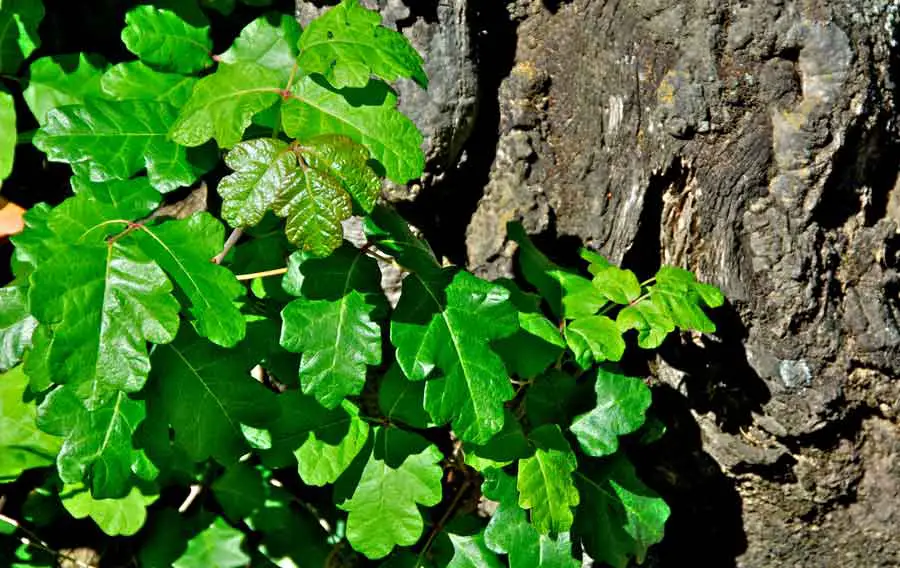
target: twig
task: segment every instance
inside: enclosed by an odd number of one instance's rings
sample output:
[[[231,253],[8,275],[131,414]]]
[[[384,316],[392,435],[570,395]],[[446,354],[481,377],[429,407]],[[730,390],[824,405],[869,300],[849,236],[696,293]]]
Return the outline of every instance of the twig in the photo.
[[[461,486],[450,505],[441,518],[433,527],[423,547],[416,560],[415,568],[419,568],[425,556],[429,550],[434,540],[443,529],[445,525],[454,513],[462,498],[466,493],[471,483],[469,479],[466,479]]]
[[[283,268],[275,269],[271,270],[245,274],[236,275],[236,279],[240,281],[252,280],[256,278],[261,278],[286,274],[289,268],[285,267]]]
[[[35,534],[16,520],[1,513],[0,514],[0,522],[4,522],[14,527],[26,535],[26,537],[20,537],[20,541],[27,546],[32,546],[43,550],[59,558],[65,559],[73,563],[79,568],[98,568],[95,566],[81,561],[80,559],[72,557],[62,552],[56,550],[52,548]]]
[[[212,259],[212,262],[216,264],[221,264],[227,254],[237,243],[243,234],[243,230],[239,228],[233,230],[224,244],[223,250]]]
[[[192,484],[190,487],[190,491],[188,495],[179,507],[178,510],[179,514],[185,513],[190,506],[197,498],[201,493],[203,489],[203,486],[199,484]]]

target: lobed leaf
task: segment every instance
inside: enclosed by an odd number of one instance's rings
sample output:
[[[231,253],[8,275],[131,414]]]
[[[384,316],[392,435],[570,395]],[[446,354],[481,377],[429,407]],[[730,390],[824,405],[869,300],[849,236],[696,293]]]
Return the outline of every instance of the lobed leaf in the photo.
[[[222,349],[200,338],[189,328],[184,327],[175,342],[156,349],[153,355],[153,367],[146,391],[148,410],[152,418],[170,425],[174,431],[174,442],[186,451],[193,461],[199,462],[211,457],[223,464],[234,463],[248,448],[241,426],[266,427],[277,418],[277,407],[274,394],[250,376],[249,371],[258,363],[259,351],[249,338],[235,349]]]
[[[454,549],[454,555],[446,568],[501,568],[502,565],[499,560],[490,550],[485,543],[483,535],[479,534],[472,536],[461,536],[453,534],[448,534]]]
[[[107,65],[103,59],[97,56],[80,53],[77,54],[59,55],[40,58],[32,62],[29,67],[28,85],[22,95],[40,125],[46,124],[48,111],[63,106],[84,104],[88,98],[102,98],[101,78]],[[30,0],[19,0],[25,2]]]
[[[17,140],[15,102],[12,96],[0,87],[0,182],[6,179],[12,171]]]
[[[247,565],[251,558],[240,549],[245,535],[229,525],[222,518],[216,518],[212,525],[189,541],[187,551],[175,561],[172,568],[207,568],[215,566],[217,568],[234,568]]]
[[[614,321],[604,315],[596,315],[578,319],[568,324],[565,329],[565,339],[573,353],[577,364],[586,370],[595,363],[621,360],[626,346],[621,332]]]
[[[583,501],[578,510],[574,531],[582,541],[586,552],[597,561],[604,562],[615,568],[627,568],[633,559],[642,563],[649,547],[662,540],[665,524],[671,511],[664,501],[638,479],[632,464],[620,453],[602,462],[590,462],[576,473],[576,480]]]
[[[534,455],[519,461],[517,484],[519,495],[519,505],[524,509],[530,509],[532,524],[542,534],[566,532],[571,528],[574,517],[571,509],[580,503],[579,494],[572,476],[578,466],[575,454],[563,436],[558,425],[544,425],[529,433],[529,439],[537,446]]]
[[[45,432],[65,439],[56,460],[60,477],[66,484],[84,483],[96,499],[120,498],[128,494],[131,489],[133,467],[143,459],[142,453],[133,446],[132,436],[146,414],[144,403],[128,398],[121,390],[103,404],[92,409],[86,407],[79,396],[68,386],[62,386],[50,392],[38,408],[37,425]]]
[[[297,62],[304,73],[320,73],[336,88],[353,87],[365,87],[373,74],[388,82],[402,77],[414,79],[421,87],[427,87],[427,78],[423,68],[423,58],[402,34],[381,25],[381,16],[378,12],[362,7],[357,0],[345,0],[311,22],[303,32],[299,42],[300,56]]]
[[[193,318],[192,323],[199,334],[216,344],[225,347],[233,347],[245,337],[247,323],[234,301],[245,293],[245,289],[229,269],[210,262],[224,247],[224,226],[208,213],[198,213],[186,219],[166,222],[160,225],[134,235],[142,250],[170,275],[190,302],[189,312]]]
[[[179,108],[187,102],[198,79],[192,76],[161,72],[147,65],[141,61],[132,61],[115,65],[106,70],[101,79],[101,87],[103,92],[107,97],[117,100],[151,100],[161,102]]]
[[[33,315],[49,333],[46,341],[34,344],[34,357],[44,359],[52,372],[54,382],[69,384],[91,411],[103,406],[120,391],[137,392],[142,388],[150,369],[147,342],[166,343],[174,339],[178,326],[178,303],[172,296],[172,286],[164,272],[137,247],[121,242],[107,244],[73,245],[38,265],[31,277],[28,300]],[[69,203],[78,204],[77,198]]]
[[[133,487],[127,495],[118,499],[96,499],[83,485],[66,485],[61,496],[62,503],[65,508],[74,518],[79,519],[90,517],[104,533],[110,536],[131,536],[137,533],[145,523],[147,516],[147,506],[156,501],[159,495],[144,495],[138,488]]]
[[[412,274],[404,280],[401,298],[392,316],[391,339],[397,350],[396,358],[402,370],[411,380],[422,380],[429,377],[434,369],[439,369],[443,375],[426,383],[425,406],[434,421],[439,424],[452,421],[454,431],[464,441],[483,444],[503,427],[503,404],[514,396],[502,360],[490,349],[490,341],[511,335],[517,330],[516,315],[507,290],[464,272],[454,273],[449,270],[428,275]]]
[[[126,27],[122,30],[121,38],[126,47],[143,61],[157,66],[162,70],[187,74],[196,72],[212,66],[213,62],[211,55],[212,45],[208,26],[198,27],[187,22],[174,12],[146,5],[133,8],[125,15]]]
[[[510,374],[526,379],[533,379],[542,373],[559,358],[567,346],[558,328],[540,312],[540,297],[522,292],[513,281],[496,281],[510,291],[512,301],[518,311],[519,330],[511,336],[495,341],[493,347],[496,353],[501,356]]]
[[[326,259],[309,261],[301,265],[300,269],[304,277],[300,291],[301,297],[287,305],[282,312],[283,324],[280,343],[287,350],[303,354],[299,371],[300,382],[304,393],[313,395],[325,408],[336,408],[346,396],[359,394],[365,382],[367,367],[381,363],[381,328],[374,318],[383,302],[380,290],[380,273],[375,261],[347,244]]]
[[[169,128],[176,116],[176,109],[168,104],[147,100],[109,101],[87,99],[84,104],[57,108],[48,113],[46,122],[35,135],[33,144],[48,155],[49,160],[75,164],[86,163],[92,181],[104,181],[114,179],[128,179],[145,168],[153,186],[164,193],[193,183],[198,176],[188,160],[186,149],[172,142],[168,137]]]
[[[270,13],[255,19],[242,30],[229,49],[220,55],[218,59],[221,63],[229,64],[240,63],[253,63],[280,73],[279,83],[286,86],[290,80],[292,73],[296,73],[295,67],[299,51],[297,46],[302,30],[296,19],[292,15]]]
[[[600,367],[597,372],[595,387],[597,402],[594,409],[576,419],[570,428],[584,451],[590,456],[601,457],[615,453],[618,448],[618,437],[635,431],[645,422],[645,414],[651,403],[651,393],[649,388],[639,379],[622,375]]]
[[[409,455],[398,467],[391,467],[386,460],[378,458],[373,451],[361,475],[359,483],[351,499],[338,506],[348,512],[346,535],[352,547],[372,560],[387,556],[396,545],[407,546],[414,544],[419,538],[423,529],[423,521],[416,505],[434,506],[441,500],[441,481],[443,474],[438,463],[442,457],[440,452],[434,445],[429,445],[421,452]]]

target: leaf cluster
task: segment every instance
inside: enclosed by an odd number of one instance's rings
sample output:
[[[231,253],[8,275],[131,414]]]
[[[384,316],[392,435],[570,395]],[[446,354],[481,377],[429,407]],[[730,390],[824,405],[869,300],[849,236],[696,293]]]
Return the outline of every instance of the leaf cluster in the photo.
[[[422,59],[402,34],[381,25],[380,17],[354,0],[345,0],[302,29],[291,16],[267,12],[248,23],[225,51],[216,55],[205,10],[236,15],[235,0],[202,0],[191,18],[162,0],[128,9],[120,40],[133,59],[111,65],[92,54],[40,55],[37,29],[44,11],[38,1],[0,3],[0,73],[23,74],[22,91],[0,96],[0,182],[13,170],[17,106],[29,109],[38,127],[29,141],[50,160],[71,166],[70,196],[57,205],[40,204],[26,213],[26,230],[13,238],[13,281],[0,291],[0,482],[24,483],[26,469],[42,473],[18,511],[36,530],[87,517],[108,535],[126,537],[140,566],[578,566],[584,554],[618,568],[643,559],[651,545],[661,540],[670,509],[639,477],[621,446],[636,443],[652,400],[649,387],[617,366],[628,348],[655,349],[674,331],[715,332],[706,310],[722,304],[721,293],[680,268],[664,267],[647,283],[586,249],[584,266],[568,270],[550,261],[515,223],[509,226],[523,279],[491,282],[441,262],[395,211],[378,203],[383,177],[401,184],[422,175],[422,133],[398,109],[391,82],[403,78],[428,87]],[[221,208],[172,217],[164,212],[178,194],[208,180],[221,198]],[[15,566],[49,566],[44,545],[0,548]],[[380,284],[386,263],[405,272],[398,303],[391,305]],[[343,222],[361,216],[365,235],[355,243],[344,238]],[[476,514],[479,502],[496,508],[488,520]]]

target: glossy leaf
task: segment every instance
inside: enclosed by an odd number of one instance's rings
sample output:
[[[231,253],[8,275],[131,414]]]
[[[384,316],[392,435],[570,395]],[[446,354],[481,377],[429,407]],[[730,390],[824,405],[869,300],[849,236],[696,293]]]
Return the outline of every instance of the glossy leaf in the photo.
[[[287,305],[282,313],[283,325],[280,342],[287,350],[303,354],[299,371],[300,380],[304,393],[313,395],[325,408],[335,408],[346,396],[360,393],[365,382],[367,367],[381,363],[381,328],[372,316],[379,307],[378,301],[380,276],[376,262],[352,247],[346,246],[327,259],[309,261],[300,267],[305,276],[300,292],[303,296]]]
[[[391,340],[397,348],[397,360],[406,375],[413,380],[422,380],[429,377],[434,369],[440,369],[442,376],[431,380],[426,385],[425,406],[435,422],[440,424],[452,421],[454,431],[464,441],[482,444],[503,427],[503,404],[514,396],[502,360],[490,348],[490,341],[511,335],[517,328],[516,313],[509,299],[508,290],[465,273],[440,272],[424,278],[414,273],[404,281],[401,299],[392,317]]]
[[[28,85],[23,94],[25,101],[37,120],[42,125],[46,124],[48,111],[61,106],[83,104],[87,98],[102,98],[101,80],[106,64],[101,58],[80,53],[39,58],[30,64]],[[31,0],[18,0],[25,3]]]
[[[289,145],[276,139],[258,139],[240,143],[227,155],[226,162],[236,172],[222,180],[218,190],[223,197],[223,217],[232,225],[238,227],[252,226],[261,220],[266,210],[273,209],[279,216],[287,218],[286,234],[293,243],[320,256],[326,255],[340,244],[342,236],[341,222],[348,218],[352,212],[351,195],[364,210],[371,210],[380,191],[380,182],[367,163],[368,155],[365,149],[344,137],[326,136],[301,144]]]
[[[40,431],[36,425],[36,403],[25,398],[28,381],[21,368],[18,367],[0,375],[0,483],[16,478],[26,469],[53,465],[60,447],[60,439]]]
[[[143,251],[168,273],[190,302],[189,310],[195,328],[200,335],[223,347],[232,347],[244,338],[246,331],[245,319],[233,302],[245,293],[244,288],[229,269],[209,262],[224,247],[224,228],[220,222],[207,213],[198,213],[187,219],[167,222],[134,235]]]
[[[624,354],[626,345],[620,331],[615,322],[606,316],[598,315],[577,319],[566,326],[565,333],[566,340],[575,357],[576,362],[583,368],[589,368],[592,364],[607,361],[619,361]]]
[[[107,70],[101,78],[101,88],[106,96],[118,100],[154,100],[179,108],[187,102],[198,79],[194,77],[158,71],[140,61],[132,61],[115,65]]]
[[[147,516],[146,507],[157,499],[158,495],[143,495],[139,489],[135,487],[124,497],[117,499],[97,499],[82,485],[71,485],[64,488],[61,501],[66,510],[77,519],[89,517],[94,521],[103,532],[110,536],[130,536],[136,534],[143,526]]]
[[[224,464],[232,463],[248,450],[241,426],[265,427],[277,418],[277,408],[274,394],[250,376],[249,371],[258,361],[258,352],[250,338],[234,349],[222,349],[200,338],[189,328],[183,327],[176,341],[169,345],[157,347],[153,355],[153,370],[146,390],[149,411],[152,418],[163,421],[173,427],[176,444],[186,450],[191,459],[199,462],[211,457]]]
[[[588,413],[577,418],[571,426],[571,430],[578,440],[583,450],[590,456],[601,457],[614,453],[618,448],[618,437],[635,431],[645,422],[645,414],[651,403],[651,391],[640,379],[625,376],[602,368],[598,370],[595,386],[597,397],[596,407]]]
[[[429,445],[419,453],[411,454],[397,467],[392,467],[373,453],[366,464],[352,498],[340,505],[341,509],[348,511],[346,535],[354,549],[373,560],[387,556],[396,545],[407,546],[414,544],[420,538],[423,528],[423,521],[417,505],[433,506],[440,502],[442,471],[438,463],[442,457],[440,452],[434,445]]]
[[[666,266],[661,268],[656,275],[656,283],[645,291],[648,298],[622,309],[617,318],[617,325],[623,332],[632,328],[638,331],[638,342],[641,347],[651,349],[658,347],[669,333],[678,328],[687,331],[696,331],[704,333],[715,333],[716,327],[703,310],[704,307],[715,308],[724,304],[724,297],[718,289],[710,285],[699,283],[691,272],[679,268]]]
[[[472,536],[461,536],[453,534],[448,534],[454,548],[454,555],[446,568],[500,568],[503,566],[494,554],[485,544],[483,535],[479,534]]]
[[[127,179],[146,168],[151,182],[161,193],[192,184],[197,176],[187,157],[186,149],[175,144],[168,138],[168,131],[176,116],[175,108],[161,102],[145,100],[111,101],[88,99],[81,105],[63,107],[49,111],[46,122],[36,134],[33,141],[36,147],[47,153],[49,160],[75,164],[86,162],[92,180]]]
[[[562,298],[563,314],[566,319],[571,319],[589,317],[595,315],[608,301],[593,284],[591,280],[565,271],[553,271],[549,275],[558,281],[562,292]]]
[[[427,412],[424,408],[425,388],[426,383],[421,381],[410,381],[395,361],[385,373],[379,386],[378,392],[380,409],[389,420],[397,421],[415,428],[428,428],[431,424],[431,420]]]
[[[623,455],[618,454],[602,462],[590,463],[576,473],[576,481],[582,497],[582,503],[578,510],[574,532],[582,541],[587,553],[597,561],[604,562],[615,568],[625,568],[632,564],[632,559],[639,563],[643,561],[650,546],[662,540],[665,524],[671,511],[663,500],[637,478],[634,468]]]
[[[625,305],[637,300],[641,294],[641,287],[636,277],[633,272],[613,266],[609,266],[601,270],[594,265],[594,271],[593,285],[604,296],[611,301],[616,303]]]
[[[405,183],[420,176],[424,167],[423,137],[413,122],[396,109],[397,97],[385,84],[371,83],[359,97],[361,102],[349,101],[344,95],[319,83],[315,78],[303,77],[292,85],[289,97],[282,106],[282,126],[287,135],[305,142],[323,134],[332,134],[344,136],[364,146],[384,168],[388,178],[397,183]]]
[[[559,266],[551,261],[532,243],[521,224],[517,222],[510,222],[507,227],[507,232],[510,239],[518,244],[519,252],[517,257],[518,263],[525,280],[533,286],[547,302],[552,313],[560,319],[563,315],[562,290],[558,279],[554,277],[552,273],[565,272]]]
[[[521,458],[528,458],[533,452],[530,447],[520,422],[510,410],[505,410],[503,429],[492,437],[487,443],[482,445],[468,444],[464,446],[466,463],[480,470],[484,469],[485,464],[491,467],[503,467]]]
[[[282,85],[287,85],[292,73],[295,73],[294,66],[299,52],[297,46],[301,33],[300,25],[292,15],[270,13],[254,20],[243,29],[230,48],[219,56],[219,62],[227,64],[243,62],[257,64],[280,73],[280,81]]]
[[[558,328],[540,312],[540,297],[522,292],[512,281],[498,281],[497,283],[510,290],[511,299],[518,312],[519,330],[513,335],[496,341],[493,345],[494,350],[500,355],[510,373],[525,379],[533,379],[542,373],[559,358],[567,346]]]
[[[217,518],[211,526],[190,540],[187,551],[173,563],[173,568],[207,568],[215,566],[217,568],[235,568],[247,565],[251,558],[241,549],[244,537],[243,533],[225,523],[221,518]]]
[[[213,62],[211,57],[212,45],[208,27],[195,27],[171,11],[145,5],[134,8],[127,13],[125,19],[126,25],[121,34],[122,40],[126,47],[143,61],[157,66],[163,70],[186,74],[196,72],[211,66]]]
[[[581,562],[572,558],[572,546],[568,533],[562,533],[554,539],[540,533],[528,520],[526,513],[517,503],[516,480],[499,469],[490,469],[484,472],[485,481],[482,490],[486,497],[498,502],[498,507],[484,533],[486,546],[495,552],[509,555],[509,568],[580,568]]]
[[[37,322],[30,314],[27,305],[27,289],[21,286],[9,286],[0,289],[0,372],[4,372],[10,369],[20,362],[25,349],[30,345],[31,337]]]
[[[253,115],[270,107],[280,100],[279,92],[284,86],[279,72],[254,63],[237,63],[218,67],[215,73],[201,79],[195,87],[192,96],[181,109],[177,119],[171,127],[171,139],[179,144],[190,147],[199,146],[214,137],[221,148],[231,148],[240,141],[246,128],[250,125]]]
[[[353,87],[365,87],[372,74],[388,82],[402,77],[413,78],[422,88],[427,86],[422,57],[402,34],[381,25],[381,15],[377,12],[362,7],[357,0],[346,0],[311,22],[304,30],[299,42],[300,56],[298,62],[304,73],[320,73],[336,88]]]
[[[35,345],[35,357],[43,358],[53,371],[53,381],[70,384],[90,410],[104,405],[120,391],[136,392],[142,388],[150,368],[147,343],[168,343],[174,338],[179,325],[178,303],[172,295],[172,285],[162,270],[135,246],[119,241],[114,243],[71,246],[39,265],[31,277],[29,301],[33,315],[53,336],[48,344]]]
[[[44,16],[44,6],[40,0],[4,0],[0,6],[0,73],[12,75],[16,74],[21,64],[41,43],[38,33],[38,27]]]
[[[565,532],[571,528],[573,520],[572,508],[579,504],[579,494],[572,476],[578,465],[575,455],[557,425],[545,425],[531,432],[528,437],[536,446],[535,455],[519,461],[517,488],[519,492],[519,504],[522,508],[531,510],[531,518],[535,528],[543,534]]]
[[[120,391],[102,405],[92,409],[87,409],[71,387],[63,386],[52,391],[39,406],[37,424],[43,431],[65,439],[57,458],[57,463],[60,479],[69,484],[85,482],[95,499],[121,498],[131,490],[132,467],[143,458],[133,445],[132,435],[146,414],[144,403],[129,398]]]

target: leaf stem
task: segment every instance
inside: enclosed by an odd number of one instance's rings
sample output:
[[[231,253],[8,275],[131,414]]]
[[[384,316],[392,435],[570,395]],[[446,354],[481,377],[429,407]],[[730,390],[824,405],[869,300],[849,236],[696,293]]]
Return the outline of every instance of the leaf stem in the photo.
[[[285,267],[271,270],[245,274],[236,275],[237,280],[241,281],[252,280],[257,278],[261,278],[286,274],[289,268]]]
[[[211,261],[216,264],[220,264],[228,253],[237,243],[243,234],[243,230],[239,228],[233,230],[225,242],[222,251],[214,257]]]
[[[445,525],[454,513],[459,504],[466,493],[471,483],[469,479],[465,479],[459,489],[450,505],[441,518],[432,528],[426,541],[416,560],[415,568],[419,568],[421,565],[434,540],[443,529]]]

